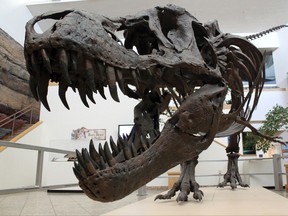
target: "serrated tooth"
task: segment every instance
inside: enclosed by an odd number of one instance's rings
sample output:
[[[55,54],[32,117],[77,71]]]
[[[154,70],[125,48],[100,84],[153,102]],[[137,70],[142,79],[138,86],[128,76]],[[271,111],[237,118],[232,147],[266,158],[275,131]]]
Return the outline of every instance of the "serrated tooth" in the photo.
[[[139,83],[138,83],[137,75],[136,75],[136,71],[135,70],[132,70],[132,76],[135,83],[136,88],[139,89]],[[137,72],[139,73],[138,71]],[[137,69],[138,70],[138,69]]]
[[[89,108],[89,107],[86,97],[86,87],[84,83],[82,82],[78,82],[78,86],[77,89],[78,87],[78,92],[82,102],[85,106]]]
[[[101,158],[101,157],[96,150],[93,142],[91,138],[89,146],[89,152],[91,157],[98,165],[99,166]]]
[[[107,162],[110,167],[114,166],[117,162],[113,156],[112,155],[109,149],[109,147],[107,141],[106,141],[104,145],[104,151]]]
[[[124,93],[122,94],[126,95],[126,91],[125,84],[123,77],[122,71],[119,69],[115,69],[117,78],[117,80],[120,90]]]
[[[84,168],[79,164],[79,168],[80,174],[83,178],[87,178],[88,177]]]
[[[76,162],[77,161],[74,161],[74,165],[73,169],[74,173],[78,180],[82,180],[83,179],[83,175],[82,177],[79,166]]]
[[[83,180],[81,179],[87,178],[87,176],[83,168],[78,164],[74,161],[74,167],[73,169],[74,173],[78,180]]]
[[[104,160],[102,156],[101,155],[100,164],[100,168],[101,170],[106,169],[106,165]]]
[[[86,148],[84,149],[82,149],[82,154],[85,165],[85,169],[87,170],[87,174],[88,174],[92,175],[96,173],[96,170],[91,161],[91,159],[88,152]]]
[[[85,164],[82,157],[81,153],[77,150],[76,149],[76,154],[78,162],[78,167],[77,167],[81,176],[84,178],[87,178],[87,174],[85,168]]]
[[[96,88],[94,80],[95,79],[94,74],[94,68],[93,64],[91,60],[87,58],[85,61],[85,73],[87,77],[86,76],[86,80],[87,84],[92,91],[95,92],[97,91]]]
[[[104,87],[103,86],[99,86],[97,89],[102,97],[102,98],[106,100],[105,92],[104,91]]]
[[[106,66],[106,72],[108,85],[110,93],[110,94],[115,101],[118,102],[119,102],[118,92],[117,91],[116,78],[115,71],[114,67],[107,65]]]
[[[106,78],[105,73],[106,69],[103,63],[99,61],[95,61],[96,72],[97,72],[100,78],[100,83],[104,83],[106,82]]]
[[[80,152],[78,151],[80,150],[76,150],[76,154],[78,162],[78,165],[84,167],[85,165],[84,161]]]
[[[62,82],[59,82],[59,85],[58,94],[63,104],[68,110],[70,109],[66,99],[66,92],[68,88],[68,85]]]
[[[38,93],[37,88],[38,88],[37,83],[35,79],[31,74],[29,80],[29,85],[31,92],[36,100],[39,101]]]
[[[44,66],[49,73],[50,73],[51,75],[52,71],[50,60],[45,49],[41,49],[40,51],[43,61]]]
[[[124,140],[122,144],[123,146],[123,151],[125,159],[128,160],[132,158],[132,153],[128,145],[126,140]]]
[[[48,90],[49,80],[49,74],[44,72],[45,73],[41,73],[40,72],[37,86],[37,90],[39,98],[42,103],[47,110],[50,111],[50,108],[47,99]]]
[[[134,143],[131,144],[131,150],[134,158],[135,157],[138,155],[137,152],[136,148],[135,147]]]
[[[76,167],[71,168],[73,169],[74,174],[79,181],[82,180],[82,176],[80,175],[79,171],[74,168]]]
[[[100,155],[104,160],[104,162],[108,161],[106,160],[104,151],[102,147],[102,144],[100,143],[99,142],[98,151]]]
[[[67,53],[64,49],[60,49],[58,52],[59,60],[59,65],[60,71],[62,75],[61,78],[63,79],[60,81],[63,81],[67,83],[69,85],[73,84],[72,83],[69,76],[68,71],[68,57]]]
[[[140,139],[141,145],[143,148],[145,152],[148,148],[146,144],[146,140],[141,134]]]
[[[40,73],[40,70],[38,66],[38,61],[36,56],[37,56],[35,52],[34,51],[31,55],[31,65],[32,69],[31,67],[32,70],[29,70],[30,74],[34,76],[35,78],[39,78],[38,77]]]
[[[70,66],[72,71],[77,71],[77,56],[78,54],[74,52],[70,52],[70,62],[71,60]]]
[[[94,101],[93,93],[90,89],[86,89],[86,92],[88,97],[92,103],[96,104],[95,99]]]
[[[110,146],[112,150],[112,155],[115,156],[118,154],[119,154],[119,152],[118,148],[113,139],[111,135],[110,138]]]

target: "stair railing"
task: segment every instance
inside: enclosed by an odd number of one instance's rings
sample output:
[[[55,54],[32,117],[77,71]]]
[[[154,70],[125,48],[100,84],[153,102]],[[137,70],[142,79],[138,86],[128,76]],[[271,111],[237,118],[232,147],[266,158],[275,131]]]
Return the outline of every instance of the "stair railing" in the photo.
[[[29,120],[29,124],[31,124],[33,119],[33,111],[34,109],[32,105],[30,105],[20,110],[9,116],[8,116],[0,121],[0,128],[12,122],[11,133],[12,137],[13,136],[15,131],[15,127],[16,119],[18,119],[24,115],[30,112]]]

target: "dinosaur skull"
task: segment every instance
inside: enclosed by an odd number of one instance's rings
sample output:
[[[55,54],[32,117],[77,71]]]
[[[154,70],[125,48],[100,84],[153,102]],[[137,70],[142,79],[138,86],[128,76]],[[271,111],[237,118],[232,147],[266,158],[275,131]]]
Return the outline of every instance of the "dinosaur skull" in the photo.
[[[117,200],[127,195],[167,170],[184,161],[195,157],[210,145],[218,130],[222,115],[222,106],[226,93],[226,85],[224,78],[231,81],[232,91],[243,82],[235,72],[230,76],[221,74],[226,58],[225,53],[229,41],[221,45],[220,38],[224,35],[218,30],[217,23],[213,23],[208,26],[204,26],[182,8],[172,5],[168,5],[144,11],[135,15],[112,19],[92,13],[82,11],[68,10],[57,13],[49,13],[37,16],[26,24],[25,53],[27,68],[30,74],[30,84],[31,90],[36,99],[40,99],[44,106],[49,110],[47,99],[48,84],[51,80],[59,83],[59,96],[65,106],[69,109],[65,96],[68,86],[78,90],[83,103],[88,106],[86,96],[94,103],[93,92],[98,93],[105,98],[103,87],[108,87],[111,95],[114,100],[118,101],[117,84],[122,92],[129,97],[136,98],[143,98],[144,93],[164,87],[176,89],[185,101],[168,122],[158,139],[146,140],[141,143],[141,151],[123,140],[118,140],[117,145],[110,139],[110,148],[106,142],[103,149],[100,145],[98,152],[94,149],[94,144],[90,145],[89,152],[85,149],[77,153],[78,161],[75,165],[74,171],[79,181],[79,185],[90,198],[104,202]],[[42,34],[35,33],[34,25],[44,19],[56,19],[56,23],[48,30]],[[117,36],[117,32],[124,32],[124,44]],[[236,45],[241,45],[238,39],[235,39]],[[215,49],[215,43],[219,46],[216,53]],[[195,86],[202,87],[195,92]],[[239,97],[234,99],[241,104]],[[129,87],[134,85],[135,89]],[[136,48],[137,52],[132,49]]]
[[[207,83],[217,83],[221,78],[221,74],[217,65],[217,58],[208,40],[208,33],[200,23],[184,9],[172,5],[165,7],[159,7],[145,11],[139,14],[116,19],[110,19],[106,17],[81,11],[74,11],[68,10],[63,12],[44,14],[33,19],[26,25],[25,51],[27,66],[31,76],[30,85],[35,97],[40,99],[46,108],[50,109],[46,99],[48,80],[59,82],[60,86],[59,94],[65,106],[69,107],[64,96],[68,86],[77,87],[82,100],[87,106],[86,95],[90,96],[91,91],[103,93],[103,87],[108,85],[113,98],[118,102],[116,80],[123,93],[131,97],[141,97],[145,89],[155,88],[155,86],[168,85],[175,87],[177,82],[181,82],[179,76],[191,80],[198,86],[202,79]],[[42,34],[37,34],[34,29],[34,25],[39,21],[45,19],[57,19],[53,27]],[[124,31],[125,39],[124,45],[114,32]],[[138,87],[136,92],[132,91],[127,85],[128,83]],[[169,68],[173,68],[176,75],[171,77]],[[147,82],[151,77],[158,78],[155,82]],[[135,46],[139,52],[137,53],[131,49]],[[85,89],[84,84],[89,85],[89,90]],[[178,89],[184,95],[184,90]],[[83,77],[80,81],[76,77]],[[39,83],[39,75],[42,81]],[[39,73],[44,70],[45,74]],[[136,79],[137,74],[141,75]]]

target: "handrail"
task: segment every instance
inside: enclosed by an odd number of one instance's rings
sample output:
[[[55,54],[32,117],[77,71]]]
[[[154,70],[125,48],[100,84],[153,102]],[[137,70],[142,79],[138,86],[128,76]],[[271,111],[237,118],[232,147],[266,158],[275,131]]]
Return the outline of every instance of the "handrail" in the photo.
[[[11,142],[0,140],[0,146],[4,146],[14,148],[25,149],[27,150],[38,151],[37,163],[36,174],[35,186],[31,186],[26,188],[15,188],[3,190],[0,190],[0,194],[11,193],[16,192],[20,192],[24,190],[32,190],[44,188],[52,188],[63,187],[66,185],[60,185],[44,186],[43,188],[42,183],[43,166],[44,158],[44,152],[49,152],[65,154],[73,154],[76,152],[67,150],[53,148],[38,146]],[[69,184],[66,186],[75,186],[79,184],[74,183],[76,184]]]
[[[49,152],[65,154],[75,154],[75,152],[73,151],[66,150],[46,147],[31,145],[18,143],[14,143],[6,141],[0,141],[0,145],[3,146],[9,147],[29,150],[38,151],[37,166],[35,186],[30,187],[26,188],[17,188],[2,190],[0,190],[0,194],[12,192],[17,192],[25,190],[31,190],[54,187],[54,188],[65,187],[64,185],[42,186],[43,163],[44,159],[44,152]],[[240,174],[243,175],[274,175],[275,190],[283,190],[283,184],[281,176],[284,175],[288,175],[285,173],[281,173],[281,164],[280,159],[288,157],[282,157],[278,154],[274,154],[272,158],[266,158],[269,159],[273,159],[273,173],[254,173]],[[203,175],[199,175],[196,177],[219,176],[219,177],[223,174],[219,173],[217,174]],[[222,162],[225,160],[202,160],[202,162]],[[243,159],[243,161],[260,160],[264,159],[255,158],[251,159]],[[78,184],[67,184],[66,187],[75,186]],[[158,178],[170,178],[168,177],[163,177],[159,176]]]
[[[0,146],[4,146],[8,147],[24,149],[31,150],[40,151],[51,152],[56,153],[67,154],[76,153],[73,151],[65,150],[53,148],[47,147],[38,146],[26,144],[16,143],[11,142],[2,140],[0,140]]]
[[[32,105],[30,105],[20,110],[9,116],[1,120],[0,121],[0,128],[12,122],[11,134],[12,136],[14,135],[15,125],[16,119],[17,119],[29,112],[30,112],[30,116],[29,123],[30,125],[32,122],[33,113],[33,109],[34,109]]]

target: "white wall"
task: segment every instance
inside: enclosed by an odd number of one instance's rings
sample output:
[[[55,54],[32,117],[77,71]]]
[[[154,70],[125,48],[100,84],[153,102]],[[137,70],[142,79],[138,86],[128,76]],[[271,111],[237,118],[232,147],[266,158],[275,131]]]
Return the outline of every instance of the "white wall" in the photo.
[[[0,28],[1,28],[22,45],[24,44],[25,32],[25,26],[27,21],[32,18],[32,16],[30,12],[26,6],[27,1],[25,0],[1,0],[0,3],[1,3],[0,12],[1,16],[0,23]]]

